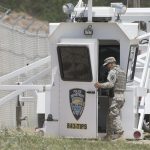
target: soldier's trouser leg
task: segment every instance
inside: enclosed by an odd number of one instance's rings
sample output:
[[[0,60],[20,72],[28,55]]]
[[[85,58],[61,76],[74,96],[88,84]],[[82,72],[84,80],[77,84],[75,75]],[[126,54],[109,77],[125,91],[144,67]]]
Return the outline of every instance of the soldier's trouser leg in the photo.
[[[107,135],[112,135],[113,133],[111,121],[109,116],[110,112],[110,107],[112,102],[112,98],[110,98],[109,101],[109,108],[106,120],[106,131]]]
[[[114,97],[110,106],[110,108],[108,118],[111,130],[112,131],[116,132],[117,133],[123,132],[121,121],[120,115],[120,111],[124,104],[124,99],[119,99],[115,97]]]

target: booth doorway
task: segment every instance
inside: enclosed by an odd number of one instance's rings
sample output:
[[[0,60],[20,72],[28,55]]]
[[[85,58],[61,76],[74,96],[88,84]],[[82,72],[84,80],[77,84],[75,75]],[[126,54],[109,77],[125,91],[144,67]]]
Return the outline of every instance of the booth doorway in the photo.
[[[103,66],[103,65],[105,58],[113,56],[116,60],[118,65],[119,63],[120,65],[120,43],[118,41],[114,40],[99,40],[99,57],[98,74],[98,81],[101,82],[106,82],[107,80],[107,76],[109,71],[108,71],[106,67]],[[109,97],[113,95],[113,90],[111,89],[102,89],[98,91],[98,132],[101,133],[105,133],[106,131],[106,120],[108,112],[109,104]]]

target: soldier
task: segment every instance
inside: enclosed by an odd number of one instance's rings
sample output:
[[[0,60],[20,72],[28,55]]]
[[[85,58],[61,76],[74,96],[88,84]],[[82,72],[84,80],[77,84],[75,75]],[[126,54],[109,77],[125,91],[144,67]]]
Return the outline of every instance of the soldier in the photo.
[[[126,85],[126,75],[124,71],[120,69],[120,68],[117,64],[116,66],[116,61],[114,57],[109,57],[104,60],[104,64],[103,65],[107,67],[110,70],[107,79],[109,81],[102,83],[98,83],[100,82],[95,83],[94,87],[98,89],[101,88],[105,89],[112,88],[113,88],[114,92],[114,95],[112,99],[110,99],[109,110],[107,118],[106,127],[106,133],[107,133],[105,137],[103,138],[106,140],[118,139],[118,138],[122,137],[123,133],[124,132],[121,124],[120,111],[123,106],[125,101],[124,97],[124,93]]]

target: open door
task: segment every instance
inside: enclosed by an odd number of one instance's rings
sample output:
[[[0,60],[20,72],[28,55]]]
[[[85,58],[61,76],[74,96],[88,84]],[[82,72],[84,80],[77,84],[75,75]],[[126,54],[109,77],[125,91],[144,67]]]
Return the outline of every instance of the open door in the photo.
[[[97,97],[97,92],[93,84],[97,81],[97,74],[98,76],[97,70],[98,66],[97,65],[98,54],[97,47],[97,40],[89,39],[72,39],[74,40],[68,39],[70,40],[65,40],[58,44],[57,51],[58,51],[58,55],[60,70],[60,99],[60,136],[70,137],[85,138],[97,138],[97,124],[98,126],[97,117],[98,106]]]
[[[120,64],[120,43],[118,41],[114,40],[99,40],[99,65],[98,69],[99,74],[98,78],[99,82],[104,83],[102,82],[107,82],[107,78],[109,71],[105,66],[103,66],[104,61],[107,57],[111,57],[112,56],[116,58],[117,64]],[[109,97],[113,97],[113,89],[99,89],[98,94],[98,103],[99,107],[98,112],[98,132],[101,133],[105,133],[106,131],[106,119],[108,114],[109,102]]]

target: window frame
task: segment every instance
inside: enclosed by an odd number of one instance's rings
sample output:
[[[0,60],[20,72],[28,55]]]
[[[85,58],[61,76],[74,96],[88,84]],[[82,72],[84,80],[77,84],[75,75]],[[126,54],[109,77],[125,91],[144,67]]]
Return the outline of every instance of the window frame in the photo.
[[[138,53],[138,49],[139,49],[138,45],[131,45],[130,48],[128,59],[127,71],[126,76],[127,83],[132,82],[134,80],[135,72],[136,65]],[[133,68],[130,78],[128,76],[129,68],[129,64],[131,53],[131,48],[133,47],[137,48],[135,50],[135,54],[133,64],[134,62],[133,67]]]
[[[60,71],[60,75],[62,80],[64,81],[68,81],[81,82],[92,82],[93,80],[93,75],[92,71],[91,62],[89,48],[87,45],[58,45],[57,48],[58,59]],[[63,66],[61,54],[61,48],[63,47],[68,47],[73,48],[71,47],[80,48],[85,48],[87,52],[88,56],[88,59],[89,69],[88,69],[90,73],[90,79],[88,80],[83,80],[85,81],[81,80],[76,80],[75,77],[72,81],[72,79],[67,79],[64,77]]]

